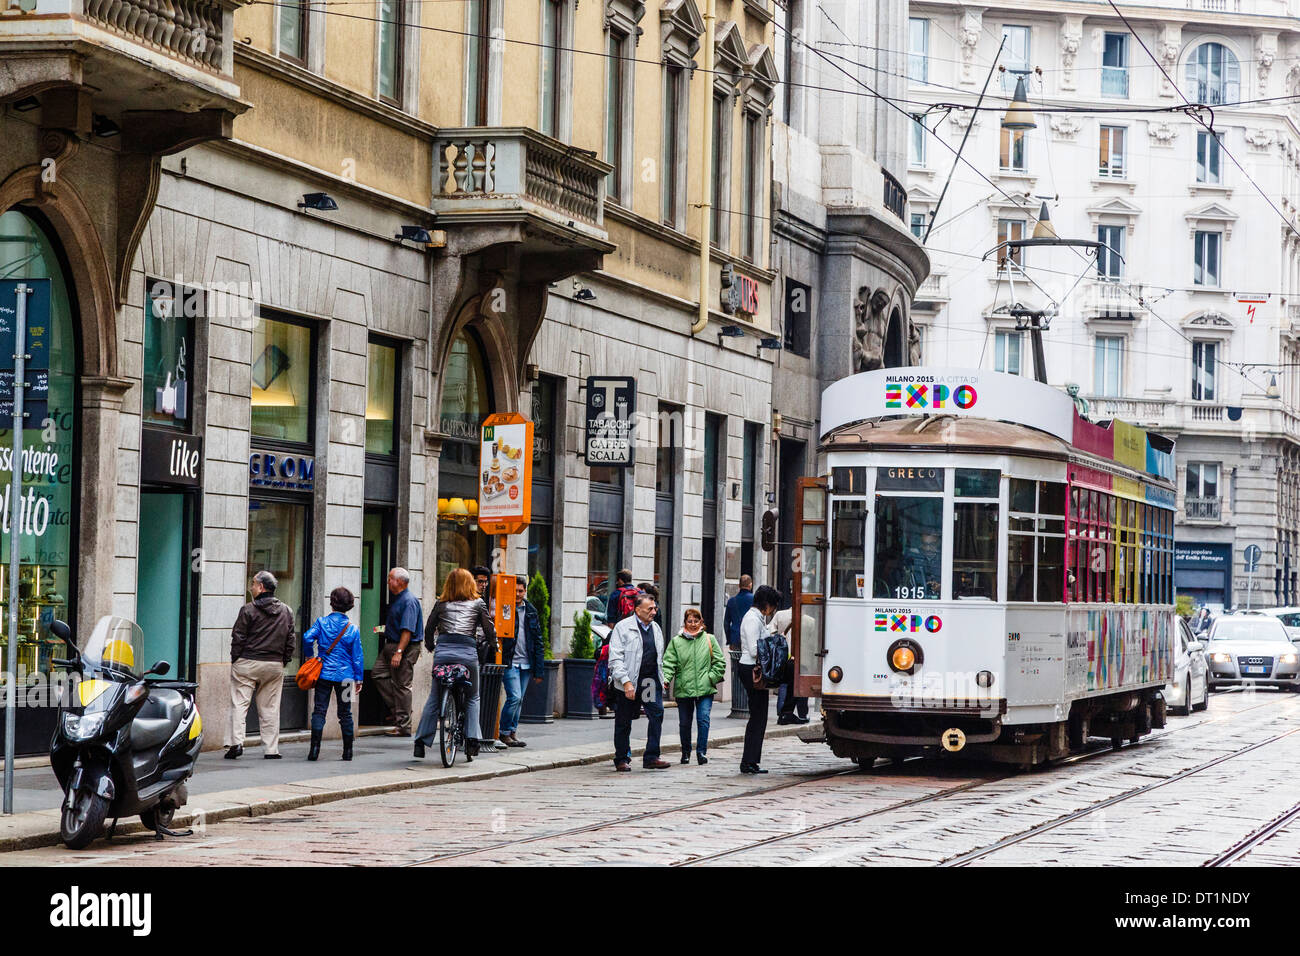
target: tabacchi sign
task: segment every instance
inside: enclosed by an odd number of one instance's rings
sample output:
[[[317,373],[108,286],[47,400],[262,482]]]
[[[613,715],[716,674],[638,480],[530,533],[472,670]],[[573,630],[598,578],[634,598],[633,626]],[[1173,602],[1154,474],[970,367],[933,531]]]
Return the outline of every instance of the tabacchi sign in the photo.
[[[636,399],[636,383],[633,377],[615,377],[591,376],[586,379],[586,420],[585,461],[588,466],[596,465],[625,467],[633,463],[633,436]]]

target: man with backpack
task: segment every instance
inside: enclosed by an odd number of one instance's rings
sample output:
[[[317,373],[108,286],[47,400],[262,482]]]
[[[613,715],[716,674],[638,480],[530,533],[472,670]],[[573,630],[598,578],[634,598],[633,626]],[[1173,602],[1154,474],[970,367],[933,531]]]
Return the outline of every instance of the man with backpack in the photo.
[[[606,623],[611,629],[620,621],[634,613],[636,596],[639,590],[633,585],[633,576],[631,570],[623,569],[616,574],[616,587],[611,593],[607,601],[606,616]]]

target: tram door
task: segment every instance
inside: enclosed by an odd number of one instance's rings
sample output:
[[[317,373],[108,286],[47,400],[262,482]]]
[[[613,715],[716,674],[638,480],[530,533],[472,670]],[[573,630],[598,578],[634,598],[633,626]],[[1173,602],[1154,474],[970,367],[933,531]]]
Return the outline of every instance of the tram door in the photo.
[[[791,655],[795,669],[795,695],[801,697],[822,697],[821,679],[824,653],[825,569],[829,545],[827,522],[827,481],[823,478],[799,478],[797,482],[795,518],[795,540],[792,606],[793,610]]]

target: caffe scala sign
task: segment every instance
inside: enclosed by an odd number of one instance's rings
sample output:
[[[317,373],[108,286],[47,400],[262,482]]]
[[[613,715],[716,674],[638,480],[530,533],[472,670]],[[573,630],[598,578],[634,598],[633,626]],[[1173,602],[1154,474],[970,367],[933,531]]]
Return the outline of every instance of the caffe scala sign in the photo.
[[[147,483],[198,487],[201,482],[203,457],[201,438],[190,435],[144,428],[142,432],[141,466],[142,480]]]

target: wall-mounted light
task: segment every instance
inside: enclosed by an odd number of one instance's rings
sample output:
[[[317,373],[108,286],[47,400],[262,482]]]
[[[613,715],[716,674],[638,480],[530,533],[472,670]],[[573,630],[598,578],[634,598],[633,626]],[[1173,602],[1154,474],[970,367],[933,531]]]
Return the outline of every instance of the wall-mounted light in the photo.
[[[767,349],[782,350],[782,343],[779,339],[771,337],[760,339],[759,349]]]
[[[731,497],[733,500],[738,498],[740,493],[740,483],[735,481],[731,482]]]
[[[734,325],[725,325],[719,331],[719,336],[724,337],[742,337],[746,334],[742,327]]]
[[[301,209],[311,209],[319,211],[336,211],[338,207],[336,201],[325,192],[316,192],[303,195],[303,200],[296,205]]]
[[[429,232],[423,227],[416,225],[402,225],[400,233],[395,235],[394,238],[400,241],[407,241],[422,244],[427,244],[431,242],[431,237]]]

